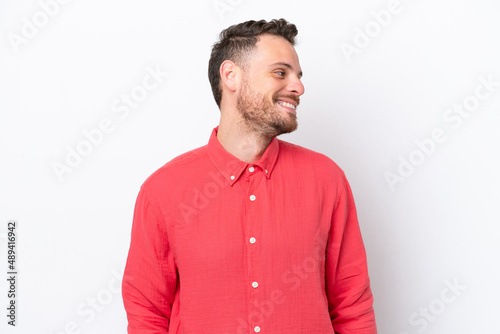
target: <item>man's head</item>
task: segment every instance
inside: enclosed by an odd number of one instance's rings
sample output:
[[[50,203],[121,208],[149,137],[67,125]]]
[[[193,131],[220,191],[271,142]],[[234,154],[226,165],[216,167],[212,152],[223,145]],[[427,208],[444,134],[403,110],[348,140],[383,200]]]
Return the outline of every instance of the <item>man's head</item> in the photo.
[[[267,135],[274,135],[293,131],[297,126],[295,109],[299,102],[299,96],[303,94],[304,89],[300,79],[302,75],[298,58],[294,48],[297,31],[296,26],[283,19],[267,22],[263,20],[259,21],[249,21],[230,27],[220,33],[220,41],[214,44],[209,64],[209,78],[216,102],[221,110],[224,105],[240,111],[241,115],[251,129]]]

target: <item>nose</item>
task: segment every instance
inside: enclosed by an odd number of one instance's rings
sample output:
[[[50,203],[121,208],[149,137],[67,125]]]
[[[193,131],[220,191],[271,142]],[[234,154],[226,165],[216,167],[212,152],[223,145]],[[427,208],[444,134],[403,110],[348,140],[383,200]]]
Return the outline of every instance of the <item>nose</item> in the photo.
[[[292,76],[291,78],[290,76],[290,81],[288,87],[289,92],[296,94],[298,96],[300,96],[304,94],[305,90],[304,86],[299,77],[297,76]]]

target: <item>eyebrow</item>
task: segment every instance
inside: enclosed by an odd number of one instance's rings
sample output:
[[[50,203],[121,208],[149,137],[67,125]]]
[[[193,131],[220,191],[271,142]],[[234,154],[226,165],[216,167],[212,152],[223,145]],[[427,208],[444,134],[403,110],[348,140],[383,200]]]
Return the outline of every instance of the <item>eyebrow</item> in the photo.
[[[287,63],[279,62],[275,63],[269,66],[271,67],[280,66],[285,67],[291,70],[293,70],[293,69],[292,65],[288,64],[289,63]],[[301,70],[298,74],[299,79],[303,76],[303,72]]]

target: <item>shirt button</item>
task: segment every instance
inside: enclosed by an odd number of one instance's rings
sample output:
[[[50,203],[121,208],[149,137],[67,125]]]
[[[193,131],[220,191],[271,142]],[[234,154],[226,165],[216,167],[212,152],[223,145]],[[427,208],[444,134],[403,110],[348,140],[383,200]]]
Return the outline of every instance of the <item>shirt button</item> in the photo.
[[[252,286],[253,288],[257,288],[258,286],[258,282],[252,282]]]
[[[268,173],[267,169],[265,169],[265,173]]]
[[[260,328],[259,326],[255,326],[254,328],[254,332],[259,333],[261,329]]]
[[[254,172],[254,167],[253,166],[249,168],[250,173],[251,172]]]
[[[251,237],[249,240],[250,243],[253,244],[256,242],[256,238],[255,237]]]
[[[251,201],[255,201],[256,197],[255,195],[250,195],[250,199]]]
[[[230,177],[231,180],[234,180],[235,178],[234,174],[233,176],[232,174]]]

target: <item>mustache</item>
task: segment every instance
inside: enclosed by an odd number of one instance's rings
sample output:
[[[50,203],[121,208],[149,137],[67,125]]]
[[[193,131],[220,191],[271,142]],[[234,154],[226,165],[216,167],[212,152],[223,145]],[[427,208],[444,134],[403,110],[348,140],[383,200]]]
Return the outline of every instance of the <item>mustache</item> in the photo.
[[[278,100],[280,98],[288,98],[296,102],[298,106],[300,103],[300,98],[298,96],[294,95],[279,95],[274,98],[274,101]]]

